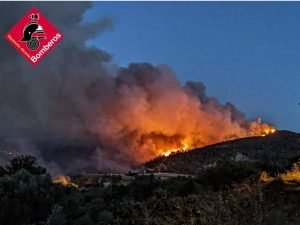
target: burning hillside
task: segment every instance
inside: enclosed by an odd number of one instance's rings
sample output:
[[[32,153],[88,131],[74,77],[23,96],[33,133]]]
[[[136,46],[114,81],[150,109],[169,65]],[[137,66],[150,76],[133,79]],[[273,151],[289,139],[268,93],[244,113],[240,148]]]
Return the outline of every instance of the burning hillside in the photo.
[[[178,173],[182,173],[193,174],[210,167],[214,167],[219,163],[230,161],[242,161],[256,163],[262,162],[269,164],[269,168],[279,163],[283,169],[283,167],[287,167],[299,159],[300,153],[300,134],[287,131],[277,131],[270,134],[271,130],[268,135],[244,138],[223,142],[200,148],[187,152],[180,152],[167,157],[163,156],[157,158],[146,163],[146,167],[152,170],[163,171]]]
[[[6,75],[0,77],[0,100],[1,104],[0,115],[1,124],[0,131],[0,136],[25,140],[56,139],[75,139],[84,140],[96,139],[99,144],[92,151],[88,148],[81,148],[84,159],[76,160],[83,164],[91,164],[100,169],[104,167],[117,168],[140,164],[161,155],[167,155],[174,151],[192,149],[223,141],[252,136],[259,136],[272,132],[274,128],[258,119],[250,120],[231,103],[222,104],[215,98],[207,96],[204,84],[200,82],[188,82],[182,85],[172,70],[167,66],[163,65],[155,66],[148,63],[134,63],[125,68],[118,67],[111,62],[111,56],[102,50],[86,46],[86,41],[106,30],[111,29],[112,23],[109,18],[102,18],[92,24],[81,23],[82,15],[89,7],[89,3],[80,3],[76,6],[66,7],[66,3],[53,4],[49,3],[34,3],[57,27],[65,35],[65,40],[55,49],[54,56],[49,58],[33,69],[31,65],[15,62],[23,59],[18,57],[16,52],[6,43],[0,40],[2,49],[6,53],[0,55],[1,73]],[[22,3],[22,7],[10,4],[2,4],[1,24],[4,31],[8,30],[26,10],[30,8],[33,3]],[[39,146],[29,145],[23,141],[23,147],[33,149],[33,154],[43,158],[46,154]],[[51,160],[56,162],[55,158]]]
[[[237,110],[234,105],[228,103],[224,105],[220,104],[215,98],[208,97],[205,93],[205,87],[202,83],[188,82],[182,87],[173,72],[167,67],[157,67],[147,64],[134,64],[125,69],[121,69],[116,79],[112,80],[115,84],[113,89],[114,93],[109,105],[104,108],[100,101],[98,107],[100,107],[93,130],[103,142],[112,149],[120,148],[126,151],[126,154],[133,155],[133,160],[139,163],[146,161],[162,154],[167,155],[172,151],[192,149],[223,141],[252,136],[259,136],[267,133],[274,132],[274,128],[264,123],[259,119],[255,120],[247,120],[242,112]]]

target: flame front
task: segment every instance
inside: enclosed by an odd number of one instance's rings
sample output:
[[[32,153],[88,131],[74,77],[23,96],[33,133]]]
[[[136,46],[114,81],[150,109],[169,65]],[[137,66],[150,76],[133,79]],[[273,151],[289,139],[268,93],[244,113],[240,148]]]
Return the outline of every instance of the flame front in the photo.
[[[176,141],[170,142],[168,138],[161,137],[161,141],[162,140],[160,144],[155,145],[156,153],[157,151],[157,156],[159,155],[168,156],[174,153],[181,151],[188,151],[197,148],[216,143],[222,141],[227,141],[232,140],[237,138],[241,138],[242,137],[237,137],[227,138],[223,140],[218,141],[209,143],[206,144],[197,142],[197,139],[186,138],[182,138],[176,137],[179,139]],[[251,134],[249,136],[265,136],[275,133],[276,129],[273,127],[267,124],[263,124]],[[248,136],[244,136],[244,137],[248,137]]]
[[[261,135],[261,136],[265,136],[270,134],[275,133],[276,129],[272,127],[268,127],[268,128],[263,129],[263,131]]]
[[[160,155],[167,156],[172,155],[170,154],[175,153],[179,151],[188,151],[190,149],[190,145],[187,140],[188,139],[184,139],[180,141],[180,145],[173,148],[168,148],[168,146],[161,146],[157,149],[157,152],[161,153],[160,154]]]
[[[187,82],[183,87],[172,71],[165,67],[156,67],[146,64],[133,64],[127,69],[122,70],[115,79],[111,80],[112,85],[107,98],[100,99],[93,112],[97,115],[87,126],[90,132],[97,134],[102,144],[101,160],[104,156],[111,160],[133,164],[140,164],[161,155],[167,156],[176,151],[184,151],[220,142],[246,137],[267,135],[275,131],[273,127],[265,123],[260,119],[250,120],[231,103],[222,104],[215,98],[206,96],[204,83],[198,82]]]

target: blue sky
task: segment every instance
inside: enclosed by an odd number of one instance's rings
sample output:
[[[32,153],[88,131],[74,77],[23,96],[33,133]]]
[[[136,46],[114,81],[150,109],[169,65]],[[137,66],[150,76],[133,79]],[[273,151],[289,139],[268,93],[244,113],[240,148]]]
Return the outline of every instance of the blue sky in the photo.
[[[167,64],[173,69],[180,81],[184,84],[187,80],[202,81],[207,85],[207,95],[216,97],[223,103],[229,101],[233,103],[250,118],[262,117],[266,121],[270,122],[280,129],[288,129],[299,132],[300,103],[300,3],[294,2],[286,3],[248,2],[132,2],[94,2],[92,7],[85,15],[85,21],[93,21],[103,16],[110,16],[114,22],[114,31],[106,33],[88,42],[89,45],[93,45],[109,52],[113,55],[113,61],[121,66],[125,66],[132,62],[149,62],[155,64]]]

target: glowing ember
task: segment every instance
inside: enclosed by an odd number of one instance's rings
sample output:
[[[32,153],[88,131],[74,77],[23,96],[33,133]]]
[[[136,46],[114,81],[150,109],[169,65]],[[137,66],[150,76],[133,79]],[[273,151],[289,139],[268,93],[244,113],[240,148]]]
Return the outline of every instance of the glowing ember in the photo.
[[[52,182],[52,183],[56,184],[60,184],[64,186],[69,186],[70,188],[70,186],[78,188],[78,185],[77,185],[72,182],[71,183],[71,178],[67,176],[61,175],[60,175],[53,177]]]
[[[284,173],[280,173],[275,177],[270,176],[266,171],[262,172],[260,177],[260,181],[266,182],[268,183],[273,181],[276,179],[280,178],[282,181],[287,182],[292,182],[294,181],[299,182],[300,180],[300,167],[299,162],[294,164],[293,165],[291,169],[292,170],[287,171]]]

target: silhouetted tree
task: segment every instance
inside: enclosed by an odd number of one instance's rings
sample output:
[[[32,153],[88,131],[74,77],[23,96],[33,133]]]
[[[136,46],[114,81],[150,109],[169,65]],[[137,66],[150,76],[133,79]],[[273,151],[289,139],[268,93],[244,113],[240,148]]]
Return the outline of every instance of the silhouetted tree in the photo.
[[[35,157],[28,155],[23,155],[25,156],[20,156],[12,159],[6,167],[5,170],[6,173],[11,175],[22,169],[26,170],[30,173],[36,175],[46,174],[46,169],[37,165],[37,160]]]

